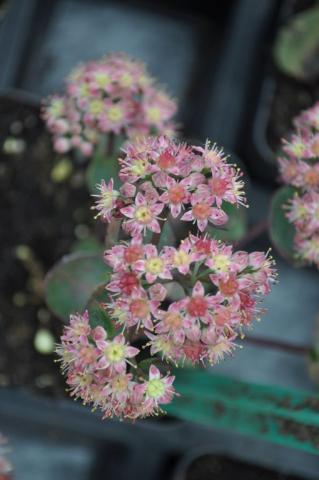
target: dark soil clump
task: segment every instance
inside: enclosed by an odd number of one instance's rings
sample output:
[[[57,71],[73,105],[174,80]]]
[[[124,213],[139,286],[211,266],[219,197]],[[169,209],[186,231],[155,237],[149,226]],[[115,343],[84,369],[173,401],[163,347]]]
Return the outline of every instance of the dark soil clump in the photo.
[[[1,98],[0,103],[1,126],[0,131],[1,241],[0,300],[1,304],[0,323],[1,332],[0,341],[0,385],[21,385],[55,393],[64,391],[65,386],[63,377],[58,373],[58,365],[54,363],[54,354],[45,355],[38,353],[34,347],[34,337],[40,327],[49,330],[57,342],[62,329],[62,323],[50,313],[45,304],[43,296],[43,280],[46,273],[64,254],[68,253],[76,240],[83,239],[89,235],[93,224],[90,208],[91,200],[84,182],[84,165],[75,166],[70,159],[66,159],[70,173],[63,179],[54,177],[52,171],[59,161],[52,150],[51,141],[39,117],[39,108],[8,98]]]

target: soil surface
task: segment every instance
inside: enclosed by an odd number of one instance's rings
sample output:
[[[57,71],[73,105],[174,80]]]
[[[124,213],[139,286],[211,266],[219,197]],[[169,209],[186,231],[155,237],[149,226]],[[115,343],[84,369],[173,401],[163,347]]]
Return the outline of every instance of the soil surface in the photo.
[[[249,480],[298,480],[299,477],[292,476],[274,472],[274,471],[235,460],[229,458],[212,455],[205,455],[195,460],[189,467],[185,477],[180,477],[180,480],[213,480],[231,479],[235,478]]]
[[[74,242],[88,238],[93,221],[90,210],[91,199],[84,183],[84,165],[77,166],[69,159],[64,159],[68,166],[61,175],[61,169],[53,170],[60,161],[52,151],[50,139],[39,117],[39,108],[3,97],[0,101],[0,186],[1,196],[0,209],[1,221],[0,320],[0,386],[21,385],[52,393],[62,392],[65,388],[64,380],[54,359],[54,354],[40,354],[34,346],[34,338],[39,329],[44,329],[53,335],[56,343],[62,330],[62,323],[50,313],[45,304],[43,296],[43,278],[52,265],[71,249]]]

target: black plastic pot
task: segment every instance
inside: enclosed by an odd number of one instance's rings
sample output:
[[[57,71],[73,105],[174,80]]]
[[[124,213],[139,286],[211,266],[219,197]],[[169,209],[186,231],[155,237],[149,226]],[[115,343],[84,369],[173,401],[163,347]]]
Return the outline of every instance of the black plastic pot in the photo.
[[[257,75],[258,80],[255,83],[255,96],[256,100],[248,111],[246,132],[243,132],[242,140],[239,146],[239,151],[241,155],[245,160],[253,177],[273,185],[277,183],[278,175],[278,168],[276,162],[276,152],[280,147],[279,145],[275,148],[271,146],[269,131],[274,100],[278,94],[278,83],[284,81],[298,88],[298,82],[286,77],[277,70],[273,64],[272,47],[280,26],[285,23],[288,19],[298,11],[308,7],[312,2],[299,2],[291,0],[285,0],[282,2],[278,2],[278,8],[269,31],[267,40],[267,48],[264,50],[262,58],[263,62],[260,66],[260,70]],[[304,84],[299,83],[301,89],[306,89]],[[282,132],[283,135],[288,134],[289,126],[287,130]],[[309,105],[304,105],[302,108],[310,107],[311,101]],[[299,113],[298,108],[295,114]]]
[[[150,480],[160,480],[162,471],[169,468],[173,452],[180,452],[182,448],[181,441],[184,422],[164,423],[150,420],[131,424],[115,421],[101,421],[100,415],[91,413],[90,409],[68,400],[37,397],[21,389],[0,389],[0,429],[8,437],[11,447],[11,458],[17,472],[17,478],[38,480],[51,479],[50,469],[60,475],[51,478],[67,479],[74,478],[98,480],[108,478],[116,478],[120,480],[128,478],[138,479],[143,471],[143,478]],[[34,477],[22,473],[29,461],[23,450],[33,449],[38,455],[30,459],[30,463],[34,471]]]
[[[172,480],[227,480],[235,478],[266,480],[297,480],[302,478],[289,475],[285,475],[284,472],[278,472],[245,462],[240,461],[226,456],[214,446],[207,446],[203,448],[195,449],[184,456],[178,464],[174,474]]]
[[[191,480],[187,475],[192,464],[203,455],[213,455],[215,464],[224,475],[203,477],[199,480],[224,479],[232,478],[237,471],[237,477],[242,478],[238,473],[243,473],[245,479],[265,479],[276,478],[276,471],[298,474],[304,479],[317,479],[317,457],[278,446],[273,446],[256,439],[250,439],[232,432],[216,431],[188,422],[180,422],[174,425],[148,420],[132,423],[113,421],[101,421],[99,413],[92,413],[88,407],[84,407],[69,400],[59,400],[32,395],[24,390],[1,388],[0,393],[0,428],[10,441],[11,450],[10,459],[15,466],[16,478],[20,480],[67,480],[75,478],[79,480],[103,480],[107,478],[142,480]],[[293,476],[282,476],[277,478],[291,480]]]
[[[194,2],[166,2],[154,5],[142,0],[120,2],[96,0],[11,0],[7,17],[0,31],[0,59],[2,66],[0,86],[19,88],[43,96],[62,88],[64,77],[77,62],[99,57],[109,51],[123,50],[147,62],[152,73],[160,79],[179,100],[179,117],[185,136],[200,138],[203,143],[207,137],[235,153],[242,138],[242,132],[247,130],[246,115],[254,101],[256,83],[261,74],[264,46],[280,2],[273,0],[251,0],[215,1],[209,6],[205,7]]]
[[[2,125],[0,140],[1,149],[0,160],[1,181],[6,183],[2,191],[2,220],[5,225],[13,216],[16,224],[6,231],[6,235],[1,237],[1,249],[5,259],[2,264],[2,274],[0,278],[1,290],[0,302],[2,306],[0,370],[1,384],[23,384],[20,388],[0,388],[0,431],[9,437],[13,449],[20,449],[21,441],[27,450],[29,444],[42,453],[43,459],[34,459],[34,464],[45,470],[45,461],[50,462],[50,451],[62,458],[66,472],[61,468],[61,479],[70,467],[72,474],[66,478],[77,478],[78,459],[71,457],[69,462],[58,448],[59,443],[65,444],[65,449],[83,450],[87,462],[86,469],[90,478],[96,480],[110,474],[125,479],[130,472],[136,473],[142,462],[145,470],[145,478],[155,479],[157,470],[161,468],[162,454],[170,461],[171,451],[178,450],[178,433],[184,422],[178,419],[166,417],[139,423],[136,427],[118,422],[102,422],[99,415],[93,415],[90,410],[75,404],[64,396],[64,380],[52,355],[39,355],[33,348],[33,336],[45,311],[44,325],[57,339],[63,329],[60,320],[50,315],[42,301],[32,305],[18,306],[12,300],[15,290],[27,291],[28,276],[20,262],[16,260],[14,253],[17,244],[24,244],[33,251],[38,261],[45,261],[37,247],[44,246],[45,256],[53,261],[51,239],[45,239],[46,227],[33,230],[34,220],[39,214],[37,178],[29,178],[25,171],[27,161],[32,153],[39,149],[38,139],[43,136],[43,127],[39,118],[39,104],[36,97],[21,91],[12,90],[0,93],[0,106]],[[7,136],[18,141],[24,140],[31,153],[18,157],[7,155],[3,151]],[[34,208],[28,217],[29,231],[19,227],[17,212],[23,211],[30,202]],[[18,175],[15,169],[10,169],[14,163],[21,166],[21,175],[29,185],[27,191],[17,188]],[[31,331],[26,339],[17,327],[17,323]],[[152,450],[143,460],[143,445],[149,445]],[[62,243],[58,248],[65,248],[66,244],[62,237],[55,239]],[[47,479],[36,472],[32,470],[34,478]],[[69,218],[69,233],[65,232],[67,237],[72,231],[72,222]],[[14,456],[18,463],[20,458],[17,450]],[[38,122],[30,124],[31,117]],[[55,223],[52,215],[49,224]],[[31,168],[30,163],[27,168],[30,175]],[[105,462],[105,456],[113,459]],[[85,197],[89,196],[83,186]],[[49,164],[54,162],[50,155]],[[164,439],[173,438],[171,443]],[[39,169],[44,169],[40,161]],[[53,200],[50,193],[49,203]],[[55,439],[52,446],[51,436]]]
[[[44,96],[63,87],[64,78],[77,63],[101,56],[109,52],[122,50],[145,61],[153,74],[180,100],[181,113],[180,117],[187,128],[193,121],[193,111],[204,100],[208,82],[215,69],[223,50],[224,37],[235,2],[214,2],[213,8],[201,8],[193,2],[181,5],[177,2],[170,2],[154,4],[145,1],[59,0],[34,0],[28,1],[12,0],[9,12],[1,33],[0,59],[3,64],[3,72],[0,86],[19,88]],[[207,57],[212,60],[207,66]],[[3,45],[10,45],[10,51]]]
[[[278,169],[276,163],[275,154],[271,148],[268,141],[266,132],[270,116],[271,103],[275,92],[275,86],[274,79],[267,75],[263,80],[261,87],[257,108],[251,125],[250,136],[250,142],[247,143],[243,153],[247,161],[252,176],[270,184],[275,183],[278,175]]]
[[[132,425],[118,422],[102,422],[98,414],[94,415],[87,409],[68,400],[61,399],[64,383],[53,363],[53,357],[48,357],[46,362],[39,355],[33,365],[36,371],[32,371],[32,379],[29,375],[29,385],[37,393],[32,395],[24,388],[20,390],[12,389],[0,389],[0,429],[17,439],[12,448],[23,449],[29,442],[20,437],[24,435],[29,436],[33,430],[34,445],[46,445],[48,435],[58,439],[57,444],[62,443],[63,438],[71,438],[70,442],[77,442],[82,439],[79,447],[94,443],[94,454],[90,455],[92,465],[91,478],[97,479],[106,477],[107,471],[117,475],[125,479],[129,471],[140,471],[143,467],[146,479],[169,478],[170,472],[180,456],[191,449],[216,442],[217,453],[231,455],[235,451],[242,457],[252,462],[263,459],[265,451],[271,452],[267,458],[272,466],[279,467],[287,462],[287,449],[280,449],[271,445],[261,446],[256,450],[257,441],[244,439],[238,435],[225,433],[214,433],[210,430],[182,420],[170,419],[149,420]],[[16,113],[29,106],[36,116],[38,112],[37,99],[24,96],[24,92],[12,92],[5,97]],[[25,306],[9,318],[9,328],[20,317],[20,324],[28,323],[29,327],[37,316],[36,310],[27,320],[27,310]],[[42,387],[48,375],[58,375],[61,380],[53,396],[52,388]],[[295,464],[290,466],[295,469],[304,468],[310,456],[300,453],[294,453]],[[27,362],[23,355],[25,346],[21,343],[13,352],[16,361],[20,355],[22,365],[26,367]],[[10,277],[6,275],[5,282],[7,287],[10,279],[15,282],[14,269],[9,266]],[[52,325],[57,334],[61,326],[57,319],[52,319]],[[122,449],[126,456],[122,463],[118,458]],[[46,250],[50,250],[49,239],[45,239]],[[16,374],[14,365],[8,364],[8,368]],[[12,245],[5,255],[7,263]],[[40,392],[50,394],[48,398],[40,396]],[[113,458],[114,462],[110,464],[104,458]],[[33,198],[34,190],[29,179]],[[27,220],[31,226],[32,215]],[[8,332],[4,330],[1,341]],[[30,168],[28,164],[28,170],[23,170],[25,176]],[[9,190],[9,182],[3,192]],[[43,446],[43,457],[47,455]],[[33,242],[35,236],[30,232]],[[3,262],[2,272],[6,269]],[[1,313],[7,315],[3,308]],[[12,163],[13,158],[6,160]],[[44,243],[38,240],[37,245]],[[24,279],[19,277],[20,284]],[[2,383],[4,378],[2,367]]]

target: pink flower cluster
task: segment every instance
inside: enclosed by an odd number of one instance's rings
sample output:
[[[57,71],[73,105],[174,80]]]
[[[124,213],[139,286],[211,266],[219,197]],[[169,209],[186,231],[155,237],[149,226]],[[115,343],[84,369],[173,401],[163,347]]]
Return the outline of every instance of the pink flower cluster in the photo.
[[[120,160],[121,167],[119,175],[123,184],[119,191],[114,191],[112,180],[107,186],[103,180],[100,187],[100,195],[95,207],[102,219],[108,222],[114,217],[123,216],[123,229],[133,237],[149,231],[160,233],[160,227],[159,220],[166,217],[168,211],[174,219],[180,216],[180,220],[194,223],[202,233],[210,223],[216,226],[222,226],[227,222],[228,218],[222,207],[224,201],[238,206],[246,204],[243,189],[242,173],[234,165],[230,165],[222,151],[218,149],[216,145],[210,146],[208,142],[204,148],[177,143],[167,137],[162,136],[155,138],[150,137],[138,140],[126,148],[124,158]]]
[[[261,313],[258,304],[258,298],[270,292],[270,282],[275,278],[271,260],[262,252],[247,253],[243,251],[234,253],[232,247],[206,236],[190,235],[181,242],[179,247],[166,246],[160,251],[152,244],[144,244],[134,237],[129,243],[116,245],[105,253],[105,262],[113,268],[111,280],[107,287],[112,296],[108,309],[112,318],[126,332],[132,327],[138,330],[143,329],[151,347],[151,355],[158,354],[164,359],[178,364],[187,359],[194,363],[201,362],[213,365],[233,350],[235,338],[242,327],[250,324],[253,318]],[[173,299],[176,295],[182,298]]]
[[[251,324],[253,318],[263,313],[259,306],[260,299],[270,291],[270,285],[275,275],[271,259],[261,252],[248,253],[241,251],[234,253],[232,247],[208,237],[189,235],[178,248],[167,246],[160,251],[152,244],[143,244],[141,238],[134,238],[129,242],[118,244],[105,252],[105,261],[114,271],[106,288],[111,294],[111,300],[106,308],[119,333],[109,340],[103,327],[90,328],[88,312],[71,317],[70,326],[66,327],[58,352],[62,359],[63,367],[67,372],[67,382],[74,396],[101,408],[105,417],[124,417],[133,419],[158,413],[161,404],[169,403],[175,393],[173,386],[174,376],[162,376],[157,368],[151,363],[148,378],[143,380],[139,366],[138,356],[141,352],[135,347],[129,345],[128,340],[138,333],[140,339],[144,341],[143,349],[149,347],[151,356],[158,355],[165,362],[181,365],[184,361],[214,365],[235,349],[235,340],[243,328]]]
[[[287,217],[294,226],[296,231],[295,238],[295,246],[297,257],[309,263],[313,263],[319,267],[319,101],[311,108],[301,113],[294,121],[296,132],[291,135],[289,141],[283,139],[283,151],[285,155],[279,159],[279,163],[282,181],[296,188],[295,197],[289,202],[288,207]]]
[[[289,220],[294,226],[296,231],[294,241],[297,252],[297,256],[302,260],[315,264],[319,269],[319,192],[311,191],[301,195],[295,194],[294,198],[289,202],[287,216]]]
[[[155,414],[160,410],[160,404],[170,403],[174,394],[173,384],[174,376],[163,376],[155,365],[150,365],[148,378],[141,380],[137,374],[138,370],[135,358],[140,350],[131,346],[127,343],[123,334],[118,334],[113,338],[108,338],[105,329],[101,326],[90,328],[88,311],[81,315],[72,315],[70,319],[70,325],[65,328],[64,334],[61,338],[61,345],[57,348],[57,352],[61,357],[62,369],[67,372],[67,380],[72,396],[101,409],[105,418],[116,417],[134,419]],[[127,371],[129,365],[132,372]]]
[[[214,239],[204,232],[209,223],[220,226],[228,220],[223,208],[224,201],[236,205],[245,204],[241,172],[227,161],[222,151],[208,143],[204,148],[176,143],[163,136],[156,138],[140,139],[127,147],[121,163],[120,178],[123,183],[119,191],[114,190],[112,179],[108,184],[101,182],[100,193],[94,207],[105,222],[120,221],[129,240],[119,242],[105,252],[104,259],[112,273],[106,288],[109,294],[109,303],[101,305],[115,333],[108,336],[103,326],[91,327],[88,313],[71,317],[70,326],[66,327],[58,350],[72,395],[101,409],[106,417],[118,416],[133,419],[159,413],[162,405],[171,402],[176,393],[173,386],[174,377],[168,372],[164,375],[155,365],[156,359],[163,365],[183,365],[185,361],[193,364],[214,365],[234,350],[236,337],[264,312],[259,303],[268,292],[275,276],[272,258],[262,252],[233,251],[233,247]],[[156,245],[165,220],[194,222],[195,234],[191,233],[176,245],[167,245],[161,248]],[[144,240],[147,229],[154,233],[151,241]],[[148,376],[145,371],[145,356],[148,361]]]
[[[175,126],[172,119],[176,112],[176,102],[169,97],[165,92],[159,88],[142,63],[132,59],[124,54],[114,53],[98,61],[92,61],[80,66],[73,70],[67,80],[65,95],[56,95],[48,98],[43,107],[43,117],[53,137],[54,149],[59,153],[64,153],[74,148],[80,150],[84,156],[90,156],[95,146],[103,135],[110,133],[123,136],[130,139],[140,136],[158,134],[164,134],[170,136],[175,133]]]

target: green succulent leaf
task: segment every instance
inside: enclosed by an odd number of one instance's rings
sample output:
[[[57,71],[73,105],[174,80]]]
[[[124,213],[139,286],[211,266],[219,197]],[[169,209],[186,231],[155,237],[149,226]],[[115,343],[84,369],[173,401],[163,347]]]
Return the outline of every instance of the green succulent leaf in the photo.
[[[165,283],[164,287],[166,288],[167,294],[166,298],[170,300],[171,301],[176,301],[180,300],[185,297],[185,291],[184,289],[180,283],[176,281],[171,281],[167,283]]]
[[[319,61],[318,57],[319,51],[319,8],[318,5],[293,16],[289,22],[281,28],[274,46],[274,57],[278,67],[285,73],[300,80],[311,80],[318,77],[319,73]]]
[[[91,193],[98,193],[97,187],[101,182],[103,178],[107,184],[111,178],[113,178],[114,184],[114,188],[117,189],[122,185],[119,178],[120,163],[119,165],[118,155],[111,156],[107,157],[108,156],[98,153],[92,158],[86,173],[87,182],[89,189]]]
[[[271,239],[274,245],[285,258],[292,259],[294,255],[294,242],[295,230],[293,226],[286,217],[285,212],[285,207],[290,199],[292,199],[296,191],[293,187],[288,186],[284,186],[275,193],[272,200],[270,208],[270,227],[269,227]]]
[[[50,309],[59,317],[64,320],[67,320],[70,314],[76,312],[82,312],[86,306],[89,299],[97,286],[103,283],[106,284],[109,280],[110,273],[108,268],[103,262],[100,255],[79,253],[65,256],[59,263],[57,263],[47,275],[45,281],[45,293],[46,301]]]
[[[94,328],[97,326],[102,326],[106,330],[108,338],[113,338],[116,333],[116,329],[114,320],[110,317],[104,305],[110,301],[108,292],[105,287],[105,282],[96,288],[92,294],[86,306],[89,313],[91,327]]]
[[[225,201],[222,206],[222,207],[226,214],[228,215],[229,219],[226,225],[221,228],[215,227],[211,225],[207,226],[207,231],[209,235],[219,240],[231,242],[240,240],[244,237],[247,232],[247,216],[246,207],[239,208]]]
[[[103,244],[96,239],[95,237],[91,236],[87,238],[78,240],[71,245],[71,253],[94,253],[102,255],[104,248]]]
[[[159,250],[165,246],[169,246],[174,245],[176,240],[175,237],[174,231],[170,221],[166,221],[163,226],[161,233],[160,239],[158,245]]]

